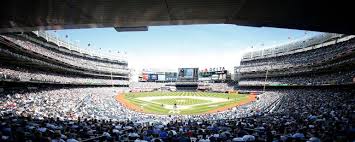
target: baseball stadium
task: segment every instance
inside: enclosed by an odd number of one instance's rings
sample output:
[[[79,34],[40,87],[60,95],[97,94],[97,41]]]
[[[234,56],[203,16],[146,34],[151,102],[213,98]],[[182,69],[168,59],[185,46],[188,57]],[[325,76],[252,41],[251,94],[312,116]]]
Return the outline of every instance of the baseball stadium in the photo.
[[[1,2],[0,15],[0,142],[355,142],[355,23],[351,20],[354,15],[352,1],[263,0],[81,0],[10,0]]]

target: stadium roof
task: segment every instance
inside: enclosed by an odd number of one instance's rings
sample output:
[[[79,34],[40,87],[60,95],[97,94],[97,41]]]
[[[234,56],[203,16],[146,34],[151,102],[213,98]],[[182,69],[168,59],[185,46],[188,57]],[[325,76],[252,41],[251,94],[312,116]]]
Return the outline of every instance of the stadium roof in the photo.
[[[353,14],[351,1],[320,1],[298,0],[24,0],[12,0],[2,2],[0,10],[0,32],[13,32],[55,29],[89,28],[102,27],[116,27],[116,29],[124,31],[126,27],[141,27],[137,30],[145,30],[144,26],[201,24],[234,24],[261,27],[261,26],[285,28],[351,34],[355,34],[355,23],[353,19]]]

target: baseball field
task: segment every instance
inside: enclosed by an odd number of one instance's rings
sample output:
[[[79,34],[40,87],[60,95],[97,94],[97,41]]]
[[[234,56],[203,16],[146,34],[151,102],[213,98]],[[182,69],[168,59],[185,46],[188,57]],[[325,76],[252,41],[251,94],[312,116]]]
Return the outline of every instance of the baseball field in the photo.
[[[237,106],[245,104],[255,100],[255,95],[249,95],[233,93],[221,93],[199,92],[137,92],[135,93],[130,93],[120,94],[116,96],[116,100],[122,104],[126,107],[132,110],[140,112],[156,114],[173,115],[186,115],[199,114],[214,113],[219,111],[223,111],[231,108]]]

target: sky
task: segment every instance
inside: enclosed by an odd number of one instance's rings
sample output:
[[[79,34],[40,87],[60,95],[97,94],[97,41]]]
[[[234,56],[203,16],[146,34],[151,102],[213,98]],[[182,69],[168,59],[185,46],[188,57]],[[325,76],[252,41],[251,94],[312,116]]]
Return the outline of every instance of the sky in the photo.
[[[201,69],[213,67],[224,67],[232,72],[234,67],[239,65],[241,57],[244,53],[254,50],[271,47],[316,35],[321,33],[300,30],[296,30],[261,27],[251,27],[232,25],[221,24],[217,25],[190,25],[168,26],[157,26],[149,27],[149,31],[139,32],[118,32],[113,28],[75,29],[48,31],[64,39],[69,40],[80,45],[81,48],[93,50],[96,52],[108,53],[127,57],[129,68],[139,72],[143,69],[151,69],[161,71],[176,71],[180,67],[198,67]]]

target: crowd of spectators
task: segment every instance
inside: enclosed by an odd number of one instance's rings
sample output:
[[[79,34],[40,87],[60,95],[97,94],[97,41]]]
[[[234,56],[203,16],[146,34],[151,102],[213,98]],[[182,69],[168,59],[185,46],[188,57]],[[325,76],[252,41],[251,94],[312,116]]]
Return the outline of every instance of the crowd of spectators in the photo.
[[[67,88],[62,89],[28,92],[7,92],[1,96],[0,111],[1,109],[0,130],[1,141],[67,141],[71,142],[78,141],[127,141],[141,142],[150,141],[154,142],[167,141],[181,141],[185,142],[196,141],[204,142],[247,141],[307,141],[311,142],[330,141],[354,141],[353,115],[354,105],[354,90],[317,90],[305,89],[272,91],[259,95],[257,101],[225,111],[211,114],[199,115],[176,115],[172,116],[145,114],[128,110],[119,103],[115,101],[114,96],[128,88]]]
[[[289,54],[293,52],[297,52],[301,50],[307,49],[309,47],[317,45],[322,44],[325,42],[331,41],[345,36],[345,35],[330,33],[326,33],[314,36],[304,39],[280,45],[274,47],[247,53],[243,55],[242,59],[244,60],[248,60],[262,58],[269,57],[282,54],[285,55]],[[347,36],[350,37],[352,36]]]
[[[282,55],[277,55],[269,57],[254,59],[242,60],[239,72],[238,71],[240,79],[238,83],[241,86],[280,86],[284,85],[288,86],[290,85],[307,86],[330,85],[341,85],[354,83],[355,73],[353,69],[350,69],[354,66],[353,62],[355,61],[354,55],[355,51],[355,40],[353,36],[345,36],[335,40],[330,44],[326,44],[322,43],[305,48],[298,52],[293,52],[292,54]]]
[[[66,67],[50,63],[34,58],[31,56],[25,56],[20,53],[20,54],[12,52],[4,48],[1,48],[0,46],[0,53],[5,54],[11,58],[15,59],[13,60],[19,60],[28,63],[32,63],[38,67],[43,68],[47,67],[53,69],[63,70],[67,72],[73,72],[81,74],[92,75],[98,75],[102,76],[103,75],[110,76],[110,72],[109,74],[105,74],[100,72],[94,72],[86,70],[79,70],[74,68]],[[2,67],[6,68],[10,67],[7,65],[1,65]],[[4,62],[8,61],[6,60],[2,61]],[[11,63],[14,65],[16,64]],[[20,66],[22,65],[17,65]]]
[[[34,72],[18,68],[16,70],[3,67],[0,66],[0,80],[15,81],[23,81],[21,82],[27,81],[36,82],[49,83],[70,84],[92,85],[128,85],[128,81],[122,80],[111,79],[110,77],[107,77],[107,79],[102,79],[86,77],[82,77],[68,76],[45,72]]]
[[[291,68],[305,68],[308,66],[312,66],[339,58],[347,54],[355,52],[355,45],[354,47],[355,39],[349,39],[351,40],[339,43],[305,51],[293,54],[288,55],[278,56],[268,58],[264,58],[247,61],[241,61],[241,66],[240,73],[255,72],[269,70],[269,71],[276,70],[283,70],[281,69],[287,70]]]
[[[267,78],[263,77],[257,78],[252,78],[242,79],[239,83],[240,86],[255,86],[272,85],[284,85],[282,84],[291,85],[334,85],[349,84],[353,83],[353,78],[355,78],[355,70],[351,70],[353,71],[342,71],[330,73],[311,73],[303,75],[286,76],[272,77]]]
[[[5,41],[11,42],[17,45],[11,48],[20,48],[20,51],[9,48],[5,46],[0,48],[1,56],[4,56],[6,60],[0,66],[0,80],[4,81],[31,82],[38,83],[65,84],[86,85],[128,85],[128,77],[129,71],[126,64],[116,64],[109,62],[99,61],[68,54],[64,54],[64,52],[55,51],[52,49],[43,45],[38,44],[24,38],[19,35],[13,34],[9,35],[0,35],[3,43],[8,45]],[[22,68],[20,64],[16,65],[10,59],[21,61],[21,63],[28,62],[28,65],[34,65],[36,69]],[[70,66],[59,65],[59,64],[42,60],[36,56],[42,56],[49,58],[58,62],[62,62]],[[37,54],[24,54],[22,50],[28,50]],[[48,71],[47,67],[57,70],[56,72]],[[61,71],[61,73],[57,72]]]
[[[82,68],[86,69],[99,71],[103,72],[122,73],[128,73],[129,71],[127,67],[127,65],[123,65],[110,63],[106,63],[98,61],[95,61],[83,58],[80,58],[73,55],[69,55],[54,51],[49,49],[44,46],[37,44],[25,39],[19,39],[19,37],[16,38],[16,37],[1,35],[1,37],[11,42],[12,42],[22,48],[46,57],[51,58],[59,62],[63,62],[63,63]]]

